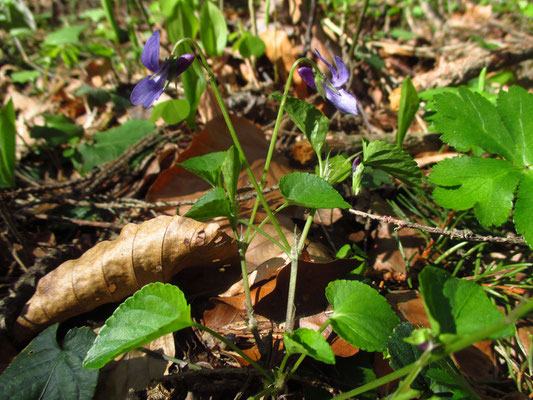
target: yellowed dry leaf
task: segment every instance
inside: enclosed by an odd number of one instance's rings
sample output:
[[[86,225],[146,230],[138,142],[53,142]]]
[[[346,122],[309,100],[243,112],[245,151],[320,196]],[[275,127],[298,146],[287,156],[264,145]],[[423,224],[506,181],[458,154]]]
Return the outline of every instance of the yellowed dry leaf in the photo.
[[[287,78],[288,74],[297,58],[295,49],[290,40],[287,33],[283,30],[275,29],[268,29],[259,35],[266,45],[265,54],[270,61],[277,66],[283,79]],[[301,79],[298,74],[294,74],[293,79],[296,84],[300,83]]]
[[[89,311],[103,304],[120,301],[146,284],[157,281],[167,282],[178,272],[187,268],[210,265],[214,260],[229,259],[234,255],[236,250],[231,238],[221,231],[219,225],[215,223],[205,224],[191,219],[178,216],[161,216],[138,225],[134,224],[126,225],[117,239],[99,243],[76,260],[69,260],[42,278],[39,282],[35,294],[26,304],[14,327],[15,335],[19,340],[52,324]]]

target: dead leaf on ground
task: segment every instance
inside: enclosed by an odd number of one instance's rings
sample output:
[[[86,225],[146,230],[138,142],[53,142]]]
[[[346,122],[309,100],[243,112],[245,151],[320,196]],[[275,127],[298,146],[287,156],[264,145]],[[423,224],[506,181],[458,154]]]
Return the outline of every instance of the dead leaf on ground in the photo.
[[[266,46],[265,50],[265,54],[270,61],[277,66],[279,72],[283,81],[287,78],[293,64],[297,59],[297,55],[295,48],[291,42],[287,33],[285,30],[275,29],[269,29],[259,34],[260,38],[264,41]],[[301,79],[298,74],[294,74],[293,79],[296,84],[300,83]]]
[[[99,383],[95,397],[96,400],[120,399],[126,399],[130,389],[139,390],[148,387],[152,380],[158,379],[167,374],[169,366],[174,363],[138,350],[133,350],[122,355],[102,368],[100,372]],[[171,357],[175,357],[175,351],[174,338],[173,334],[167,334],[141,347]]]
[[[345,275],[356,267],[359,261],[351,259],[343,259],[325,263],[315,263],[303,261],[299,261],[295,304],[298,316],[305,316],[317,314],[325,310],[327,306],[327,301],[325,295],[325,289],[328,283]],[[255,314],[269,319],[273,321],[282,321],[285,317],[288,285],[290,272],[290,263],[280,270],[276,277],[264,283],[259,284],[252,288],[251,293]],[[219,297],[211,299],[213,307],[204,313],[205,324],[213,329],[231,329],[231,325],[242,323],[245,312],[245,298],[244,293],[229,297]]]
[[[178,164],[160,173],[158,177],[149,190],[145,200],[152,202],[163,201],[172,201],[195,200],[201,197],[211,186],[200,178],[184,169]],[[203,131],[194,137],[189,147],[179,155],[177,162],[182,162],[192,157],[196,157],[213,152],[226,151],[233,143],[223,117],[217,117],[207,123]],[[263,131],[256,125],[244,118],[231,116],[231,120],[256,179],[260,179],[264,166],[264,159],[267,153],[268,145]],[[278,183],[281,177],[291,171],[288,161],[285,157],[276,154],[273,158],[267,179],[267,187]],[[266,194],[267,201],[274,206],[279,202],[280,196],[278,190]],[[244,170],[239,177],[239,188],[250,187],[249,178]],[[255,198],[245,204],[241,202],[241,208],[250,208],[255,200]],[[184,214],[191,206],[181,206],[178,214]],[[165,210],[169,213],[173,213],[177,210],[174,208]]]
[[[231,259],[237,251],[231,238],[221,231],[216,223],[206,224],[190,219],[177,216],[161,216],[138,225],[134,224],[126,225],[117,239],[99,243],[76,260],[67,261],[39,280],[35,294],[26,304],[14,327],[14,337],[20,340],[52,324],[89,311],[103,304],[120,301],[148,283],[158,281],[168,282],[177,272],[187,268],[208,266],[215,260]]]

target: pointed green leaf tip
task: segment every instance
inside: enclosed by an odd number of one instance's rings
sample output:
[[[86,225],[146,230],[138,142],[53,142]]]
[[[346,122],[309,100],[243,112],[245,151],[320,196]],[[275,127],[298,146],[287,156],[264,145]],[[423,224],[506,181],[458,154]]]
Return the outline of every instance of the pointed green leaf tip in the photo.
[[[365,140],[363,143],[363,163],[376,169],[382,170],[405,183],[418,188],[421,184],[421,174],[420,169],[416,163],[410,155],[396,146],[381,140],[375,140],[369,143]]]
[[[446,271],[433,267],[427,267],[419,274],[420,290],[432,329],[436,335],[444,334],[461,335],[469,335],[482,330],[505,316],[493,305],[481,286],[469,281],[453,277]],[[508,327],[490,336],[491,340],[514,335],[514,326]]]
[[[174,332],[192,325],[189,306],[182,291],[174,285],[157,282],[146,285],[122,303],[108,320],[99,332],[98,336],[83,362],[83,367],[89,369],[99,369],[118,356],[152,341],[166,334]]]
[[[347,209],[351,207],[334,188],[323,179],[313,174],[299,172],[295,172],[284,176],[280,179],[279,186],[282,196],[290,202],[301,206],[318,209],[325,209],[336,208]]]
[[[330,346],[322,334],[311,329],[301,328],[290,334],[286,332],[284,336],[284,343],[288,354],[304,354],[310,356],[319,361],[329,364],[335,364],[335,356]]]
[[[357,281],[338,280],[330,283],[326,289],[326,296],[333,308],[334,312],[330,318],[331,324],[336,333],[355,347],[368,351],[386,351],[388,338],[400,321],[384,297],[379,294],[376,290],[367,285]]]

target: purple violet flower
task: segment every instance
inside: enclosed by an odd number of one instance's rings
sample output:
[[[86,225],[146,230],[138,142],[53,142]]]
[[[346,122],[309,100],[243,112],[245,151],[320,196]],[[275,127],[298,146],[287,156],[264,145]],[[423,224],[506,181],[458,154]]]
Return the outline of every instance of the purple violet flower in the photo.
[[[325,79],[322,83],[324,90],[317,90],[320,92],[325,93],[325,97],[334,104],[336,108],[343,112],[355,115],[358,115],[356,98],[347,92],[342,88],[349,79],[349,70],[339,56],[335,56],[335,64],[337,68],[335,68],[324,59],[316,48],[315,50],[316,55],[328,66],[332,74],[332,79]],[[313,68],[304,66],[298,69],[299,74],[308,86],[316,88],[316,80]]]
[[[176,59],[171,57],[166,59],[162,64],[159,64],[160,44],[160,35],[157,29],[146,42],[141,55],[141,63],[153,73],[139,82],[133,90],[130,97],[130,101],[135,105],[143,104],[147,108],[151,106],[160,96],[164,90],[168,81],[184,72],[194,61],[194,54],[185,54]]]

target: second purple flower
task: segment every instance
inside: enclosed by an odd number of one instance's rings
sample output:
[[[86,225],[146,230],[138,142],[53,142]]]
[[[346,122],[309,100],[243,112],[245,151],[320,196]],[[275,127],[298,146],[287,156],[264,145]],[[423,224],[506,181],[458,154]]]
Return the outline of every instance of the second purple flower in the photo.
[[[328,67],[332,74],[332,78],[323,80],[322,84],[324,90],[319,92],[325,93],[325,97],[334,104],[336,108],[343,112],[355,115],[358,115],[357,106],[357,101],[354,96],[345,91],[343,87],[349,78],[349,70],[339,56],[335,56],[335,64],[337,68],[335,68],[324,59],[319,52],[315,49],[316,54]],[[299,74],[309,87],[316,88],[315,77],[313,68],[304,66],[298,69]]]

